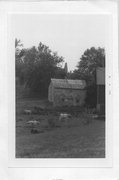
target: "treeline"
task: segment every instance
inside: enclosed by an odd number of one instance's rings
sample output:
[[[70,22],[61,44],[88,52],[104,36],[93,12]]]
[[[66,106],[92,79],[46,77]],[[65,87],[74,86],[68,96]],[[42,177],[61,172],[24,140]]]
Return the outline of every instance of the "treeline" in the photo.
[[[92,106],[96,106],[96,68],[99,67],[104,67],[105,65],[105,52],[104,48],[100,48],[90,47],[92,48],[86,50],[79,60],[79,63],[78,61],[76,69],[72,72],[71,71],[67,73],[66,72],[64,66],[63,68],[63,63],[65,62],[63,57],[58,55],[57,52],[53,52],[49,47],[40,42],[38,46],[38,47],[33,46],[33,47],[27,49],[23,48],[21,41],[16,39],[15,42],[15,49],[16,71],[16,78],[17,90],[18,94],[21,87],[22,87],[22,95],[24,94],[30,96],[34,96],[38,95],[42,97],[47,97],[48,93],[48,88],[51,78],[59,78],[63,79],[67,76],[68,79],[81,79],[86,80],[87,84],[87,94],[86,103],[92,104]]]
[[[62,68],[63,62],[64,62],[64,58],[62,56],[58,56],[57,52],[55,52],[51,51],[49,47],[45,45],[40,42],[37,48],[34,46],[28,49],[26,49],[22,48],[22,46],[21,42],[16,39],[15,42],[15,49],[16,69],[16,80],[20,87],[23,87],[23,91],[22,93],[26,95],[26,94],[30,96],[40,95],[42,97],[46,97],[48,93],[48,88],[51,78],[61,78],[61,79],[65,78],[66,74],[64,68]],[[17,88],[17,92],[19,91]]]

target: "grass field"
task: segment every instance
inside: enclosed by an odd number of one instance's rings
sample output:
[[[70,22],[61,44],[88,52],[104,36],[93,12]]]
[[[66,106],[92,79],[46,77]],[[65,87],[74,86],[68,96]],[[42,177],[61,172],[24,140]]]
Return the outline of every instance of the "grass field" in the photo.
[[[38,114],[27,115],[23,113],[23,109],[33,109],[34,106],[46,107],[50,109],[51,106],[44,100],[28,100],[22,99],[24,100],[17,100],[16,107],[16,157],[19,158],[105,158],[105,121],[99,119],[97,120],[92,118],[91,116],[81,112],[76,116],[72,115],[67,125],[63,123],[58,124],[58,113],[51,112]],[[31,134],[31,129],[26,122],[32,119],[40,120],[41,124],[37,128],[40,132],[36,134]],[[50,127],[48,123],[49,118],[55,120],[57,127]],[[84,122],[88,119],[89,123],[85,124]]]

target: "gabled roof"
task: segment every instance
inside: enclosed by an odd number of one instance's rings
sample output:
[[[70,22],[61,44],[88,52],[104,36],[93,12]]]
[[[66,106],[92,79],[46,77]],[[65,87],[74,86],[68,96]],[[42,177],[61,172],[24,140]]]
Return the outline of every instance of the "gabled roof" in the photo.
[[[86,87],[86,83],[85,80],[75,80],[61,79],[51,79],[51,82],[55,88],[60,88],[65,89],[63,88],[70,89],[84,89]]]

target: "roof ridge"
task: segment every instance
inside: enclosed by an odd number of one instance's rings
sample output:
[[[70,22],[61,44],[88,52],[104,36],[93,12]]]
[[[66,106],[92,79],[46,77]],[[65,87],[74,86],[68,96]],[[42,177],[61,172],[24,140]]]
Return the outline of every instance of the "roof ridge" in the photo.
[[[61,88],[77,89],[82,89],[86,87],[86,81],[84,80],[77,80],[63,79],[51,79],[52,84],[53,82],[54,87]]]

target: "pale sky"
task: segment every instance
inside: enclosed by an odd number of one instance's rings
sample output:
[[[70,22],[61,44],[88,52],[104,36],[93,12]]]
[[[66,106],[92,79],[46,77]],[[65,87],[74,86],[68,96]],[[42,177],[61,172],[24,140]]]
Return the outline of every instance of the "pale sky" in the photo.
[[[77,15],[67,14],[69,15],[61,14],[22,14],[24,15],[18,14],[14,14],[16,15],[12,15],[12,30],[14,38],[20,39],[22,42],[24,46],[24,48],[29,48],[35,45],[37,47],[40,42],[41,42],[48,46],[53,51],[57,51],[59,56],[63,56],[66,63],[67,61],[68,64],[68,70],[74,70],[81,56],[87,48],[91,48],[92,46],[97,47],[105,47],[106,37],[107,39],[108,20],[106,15]]]

